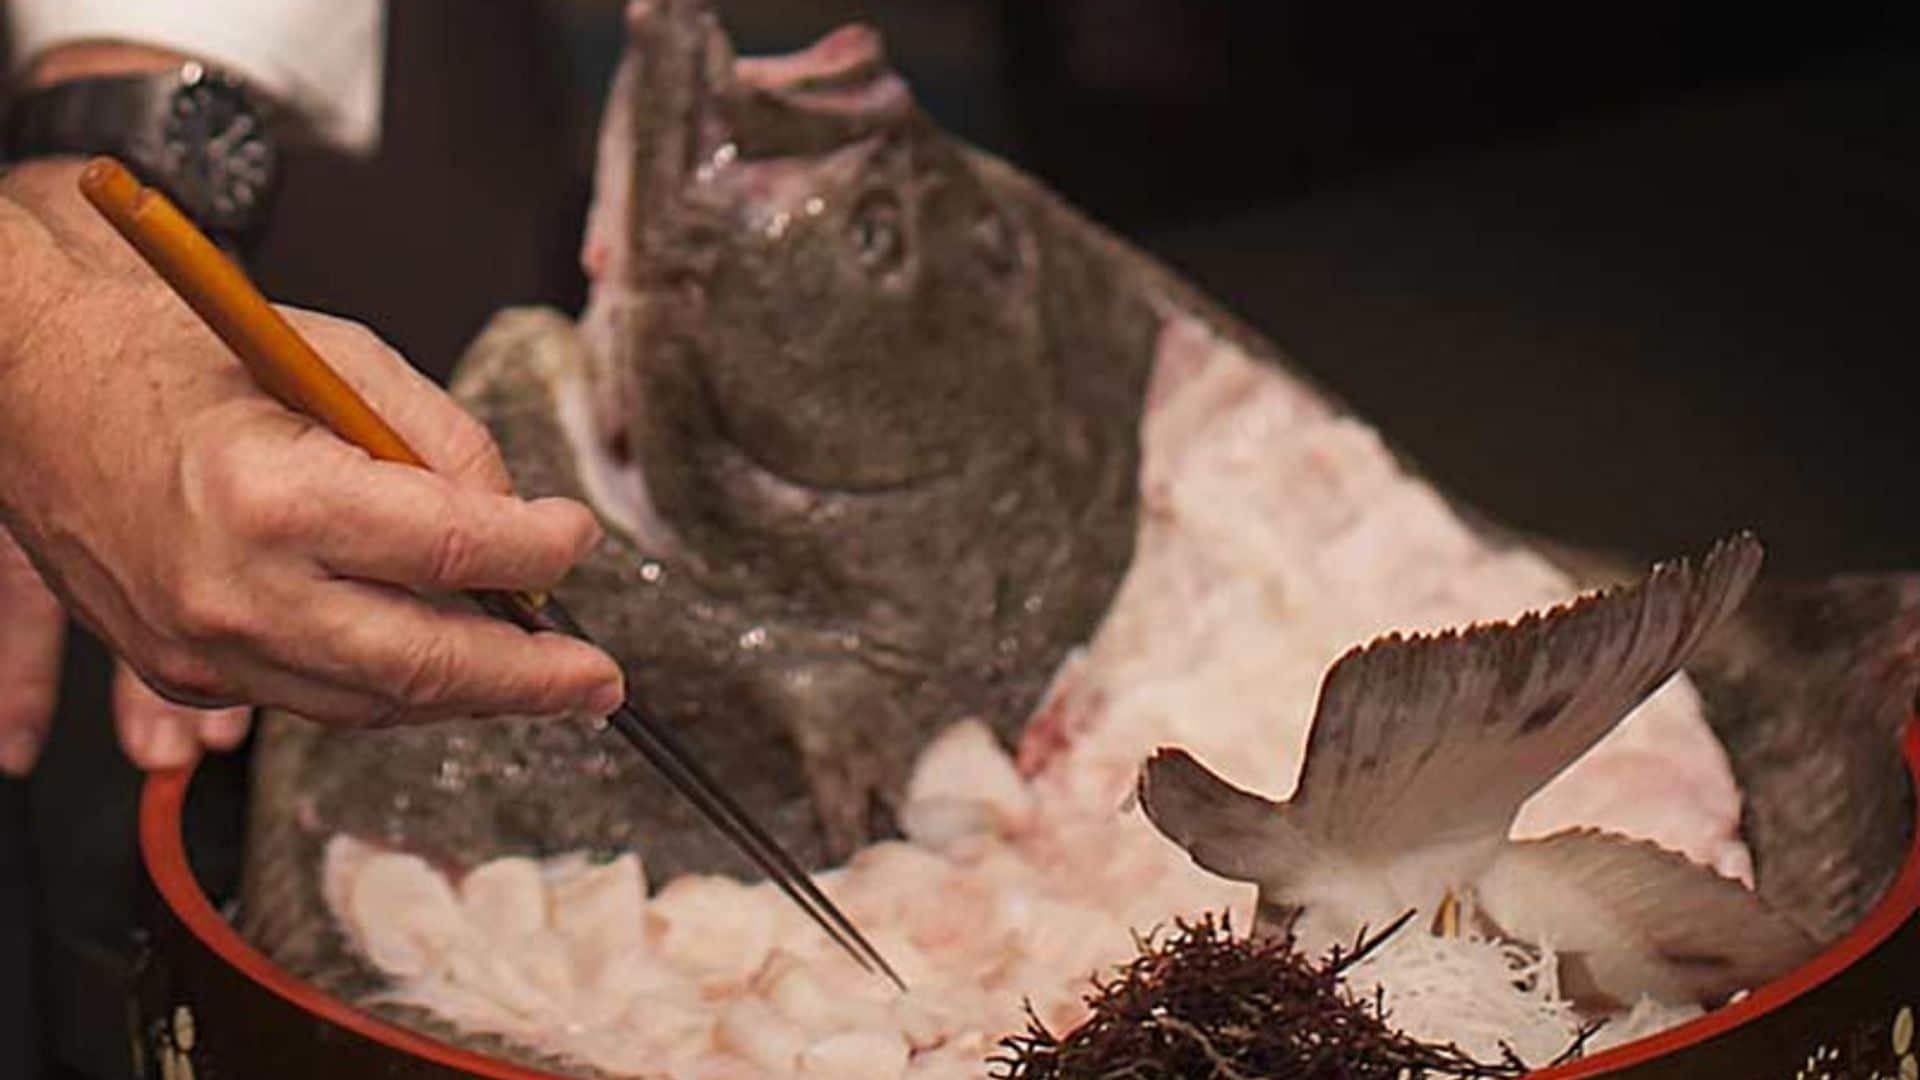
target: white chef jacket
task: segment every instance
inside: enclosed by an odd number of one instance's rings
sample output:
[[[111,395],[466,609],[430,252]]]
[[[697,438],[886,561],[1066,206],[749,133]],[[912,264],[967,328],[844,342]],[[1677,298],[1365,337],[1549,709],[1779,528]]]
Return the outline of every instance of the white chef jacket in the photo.
[[[379,140],[384,49],[385,0],[0,0],[6,14],[9,44],[8,71],[14,74],[46,50],[73,42],[111,40],[153,46],[192,55],[238,73],[297,114],[328,144],[359,155],[374,150]]]

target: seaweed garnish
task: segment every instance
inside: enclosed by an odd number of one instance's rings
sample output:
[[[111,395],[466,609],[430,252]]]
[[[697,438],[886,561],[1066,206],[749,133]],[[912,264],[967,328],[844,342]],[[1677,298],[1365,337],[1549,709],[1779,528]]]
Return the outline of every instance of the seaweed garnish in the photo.
[[[1534,1068],[1503,1045],[1501,1061],[1481,1062],[1455,1045],[1424,1042],[1393,1028],[1382,993],[1356,994],[1342,976],[1404,927],[1414,915],[1411,911],[1375,935],[1363,930],[1351,948],[1335,947],[1318,960],[1299,951],[1293,932],[1248,938],[1233,933],[1230,913],[1175,920],[1172,931],[1136,936],[1137,956],[1105,977],[1096,976],[1086,1000],[1092,1015],[1070,1033],[1057,1037],[1028,1007],[1026,1031],[1004,1038],[989,1063],[995,1080],[1493,1080],[1522,1077]],[[1600,1024],[1584,1026],[1570,1047],[1548,1066],[1578,1057]]]

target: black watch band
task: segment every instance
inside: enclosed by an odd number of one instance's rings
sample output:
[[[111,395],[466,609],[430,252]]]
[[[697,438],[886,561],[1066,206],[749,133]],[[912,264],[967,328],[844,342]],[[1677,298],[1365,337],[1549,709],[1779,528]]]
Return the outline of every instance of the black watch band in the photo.
[[[205,231],[228,248],[245,248],[264,222],[278,181],[278,151],[270,134],[268,107],[241,82],[191,61],[164,74],[76,79],[24,94],[8,109],[4,148],[7,161],[59,155],[112,155],[146,182],[164,192]]]

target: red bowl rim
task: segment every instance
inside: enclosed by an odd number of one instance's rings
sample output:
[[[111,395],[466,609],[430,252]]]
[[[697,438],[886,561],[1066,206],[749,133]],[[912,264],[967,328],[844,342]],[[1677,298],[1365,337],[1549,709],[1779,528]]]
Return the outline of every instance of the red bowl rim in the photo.
[[[142,792],[139,831],[143,860],[155,888],[181,923],[208,948],[268,992],[332,1024],[420,1058],[491,1080],[566,1080],[557,1074],[521,1067],[454,1046],[382,1020],[345,1003],[283,970],[244,940],[230,924],[216,912],[190,870],[181,826],[183,805],[193,770],[189,768],[151,773]],[[1706,1040],[1780,1008],[1821,985],[1879,947],[1920,910],[1920,716],[1908,724],[1902,747],[1916,790],[1914,844],[1897,879],[1877,906],[1846,936],[1793,973],[1756,990],[1743,999],[1674,1028],[1565,1065],[1530,1074],[1529,1080],[1580,1080],[1651,1059]]]

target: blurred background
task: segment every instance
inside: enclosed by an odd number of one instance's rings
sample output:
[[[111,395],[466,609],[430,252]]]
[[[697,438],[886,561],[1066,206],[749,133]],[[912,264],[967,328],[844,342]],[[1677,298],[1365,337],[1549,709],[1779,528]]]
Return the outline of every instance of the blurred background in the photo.
[[[854,18],[879,26],[923,106],[949,129],[1024,166],[1100,220],[1213,292],[1379,428],[1452,495],[1519,529],[1645,559],[1695,549],[1737,526],[1759,531],[1776,571],[1805,575],[1920,566],[1913,263],[1920,248],[1920,36],[1900,5],[1744,5],[1736,17],[1689,5],[1486,3],[1359,5],[1274,0],[718,0],[743,51],[794,48]],[[396,0],[391,4],[385,148],[367,162],[298,153],[256,271],[273,296],[367,320],[426,369],[443,376],[488,315],[509,303],[578,307],[584,287],[575,260],[599,105],[621,47],[619,4],[594,0]],[[33,835],[0,843],[0,933],[33,935],[35,962],[0,988],[0,1075],[123,1076],[116,982],[131,896],[134,775],[116,762],[104,710],[105,660],[93,646],[75,651],[59,733],[31,786],[0,782],[0,810],[36,806]],[[215,827],[232,817],[243,770],[232,758],[215,767],[198,803]],[[48,809],[75,783],[89,788],[84,812]],[[216,881],[233,871],[215,845],[202,874]]]
[[[1689,4],[1610,5],[1574,14],[1558,5],[1478,2],[1382,5],[1200,0],[720,0],[718,7],[743,51],[791,49],[855,18],[877,25],[924,107],[949,129],[1026,167],[1108,226],[1170,262],[1272,337],[1456,494],[1512,525],[1650,557],[1694,547],[1736,524],[1758,528],[1778,569],[1812,572],[1914,563],[1916,507],[1893,470],[1920,457],[1912,415],[1911,263],[1920,246],[1920,36],[1899,5],[1746,5],[1737,18]],[[370,163],[298,162],[260,265],[276,296],[347,312],[379,326],[423,366],[443,372],[491,310],[508,303],[578,304],[583,284],[574,263],[599,105],[621,46],[617,3],[409,0],[392,5],[386,151]]]

